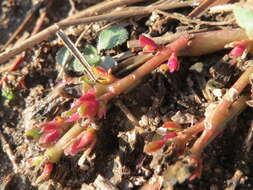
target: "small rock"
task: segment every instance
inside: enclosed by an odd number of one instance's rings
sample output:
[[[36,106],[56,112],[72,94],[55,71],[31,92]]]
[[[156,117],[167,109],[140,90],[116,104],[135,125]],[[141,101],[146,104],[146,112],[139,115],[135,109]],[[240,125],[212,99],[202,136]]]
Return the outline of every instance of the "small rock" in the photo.
[[[189,68],[189,70],[196,71],[200,73],[203,71],[203,63],[202,62],[198,62],[194,64]]]
[[[149,120],[147,116],[148,115],[144,115],[140,118],[142,119],[139,121],[140,126],[144,127],[147,126],[148,126],[149,122]]]

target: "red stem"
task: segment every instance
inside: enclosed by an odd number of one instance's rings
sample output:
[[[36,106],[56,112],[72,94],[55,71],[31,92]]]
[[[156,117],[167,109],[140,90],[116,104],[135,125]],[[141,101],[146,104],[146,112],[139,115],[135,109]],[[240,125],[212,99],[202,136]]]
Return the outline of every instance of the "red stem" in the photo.
[[[194,144],[190,151],[191,151],[192,154],[200,156],[206,146],[224,129],[227,122],[233,118],[237,115],[240,114],[243,109],[246,108],[246,101],[250,97],[246,96],[241,96],[238,100],[231,105],[231,103],[227,101],[222,101],[217,107],[214,114],[211,117],[211,121],[207,121],[211,123],[207,125],[205,125],[205,129],[201,135]],[[208,127],[210,124],[210,128]]]
[[[109,85],[108,89],[111,94],[115,94],[112,96],[118,95],[132,86],[139,80],[144,76],[148,74],[169,58],[172,52],[176,52],[186,47],[188,44],[190,37],[191,36],[187,34],[180,37],[175,41],[168,45],[152,58],[136,70],[127,76]]]

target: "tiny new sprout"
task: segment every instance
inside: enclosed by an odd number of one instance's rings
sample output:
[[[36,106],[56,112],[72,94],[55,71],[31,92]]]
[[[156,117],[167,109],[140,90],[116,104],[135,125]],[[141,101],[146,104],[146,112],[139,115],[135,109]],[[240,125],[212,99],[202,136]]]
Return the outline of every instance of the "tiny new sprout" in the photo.
[[[179,70],[180,66],[180,62],[179,62],[177,57],[176,52],[173,52],[168,60],[168,64],[167,62],[169,72],[173,73],[174,72]]]
[[[73,120],[68,119],[68,120],[58,116],[56,119],[51,121],[40,124],[38,127],[31,129],[26,132],[26,136],[31,137],[35,139],[39,139],[39,144],[46,147],[50,145],[55,143],[61,137],[65,130],[69,128],[73,123]]]
[[[159,47],[153,40],[143,35],[140,35],[139,37],[139,41],[140,45],[143,49],[143,52],[146,53],[151,53],[158,52],[164,47]],[[171,73],[172,73],[179,70],[180,66],[177,56],[176,52],[174,51],[173,51],[167,62],[167,64],[162,64],[160,67],[160,71],[164,72],[169,71]]]

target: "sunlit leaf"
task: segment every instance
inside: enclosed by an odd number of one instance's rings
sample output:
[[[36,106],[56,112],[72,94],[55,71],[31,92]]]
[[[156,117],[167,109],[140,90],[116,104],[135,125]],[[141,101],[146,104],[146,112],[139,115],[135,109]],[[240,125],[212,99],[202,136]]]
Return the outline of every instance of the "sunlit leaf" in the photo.
[[[83,54],[85,58],[90,65],[98,65],[100,63],[101,59],[102,58],[98,55],[98,51],[94,46],[90,45],[87,45],[84,49]]]
[[[15,96],[12,89],[10,87],[6,86],[7,87],[2,88],[1,93],[2,97],[3,97],[8,100],[10,101],[14,99],[15,97]]]
[[[122,27],[118,26],[112,26],[104,30],[99,34],[97,47],[98,51],[100,51],[106,49],[110,49],[123,43],[128,39],[128,33],[126,29]]]
[[[30,130],[29,130],[25,133],[27,137],[31,137],[35,139],[39,139],[41,136],[38,129],[32,129]]]
[[[117,65],[117,62],[110,56],[103,56],[102,59],[102,61],[99,66],[100,66],[106,70],[108,70],[113,67]]]
[[[235,5],[233,9],[233,12],[235,16],[237,24],[242,28],[245,29],[245,30],[247,34],[250,39],[253,39],[253,21],[252,23],[253,17],[253,10],[249,8],[244,6],[244,7],[238,4],[239,5]]]
[[[89,65],[93,66],[98,65],[101,61],[101,57],[98,53],[97,49],[95,47],[91,45],[87,45],[82,52],[83,55],[85,59],[88,63]],[[71,68],[75,71],[77,72],[81,72],[85,70],[85,68],[77,59],[73,59],[75,60],[73,61],[69,64],[70,68]]]
[[[59,64],[64,65],[66,62],[69,55],[69,50],[68,52],[67,48],[63,47],[59,49],[56,54],[56,62]]]
[[[70,63],[70,68],[77,72],[81,72],[85,70],[85,68],[76,58],[74,61]]]

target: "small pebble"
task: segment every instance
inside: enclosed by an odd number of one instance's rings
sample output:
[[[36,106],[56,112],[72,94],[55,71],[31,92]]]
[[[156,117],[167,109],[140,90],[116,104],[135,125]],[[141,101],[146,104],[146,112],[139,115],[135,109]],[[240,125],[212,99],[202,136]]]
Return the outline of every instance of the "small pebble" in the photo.
[[[147,126],[148,126],[149,122],[149,120],[147,116],[145,115],[144,114],[141,118],[141,120],[139,122],[140,126],[144,127]]]

